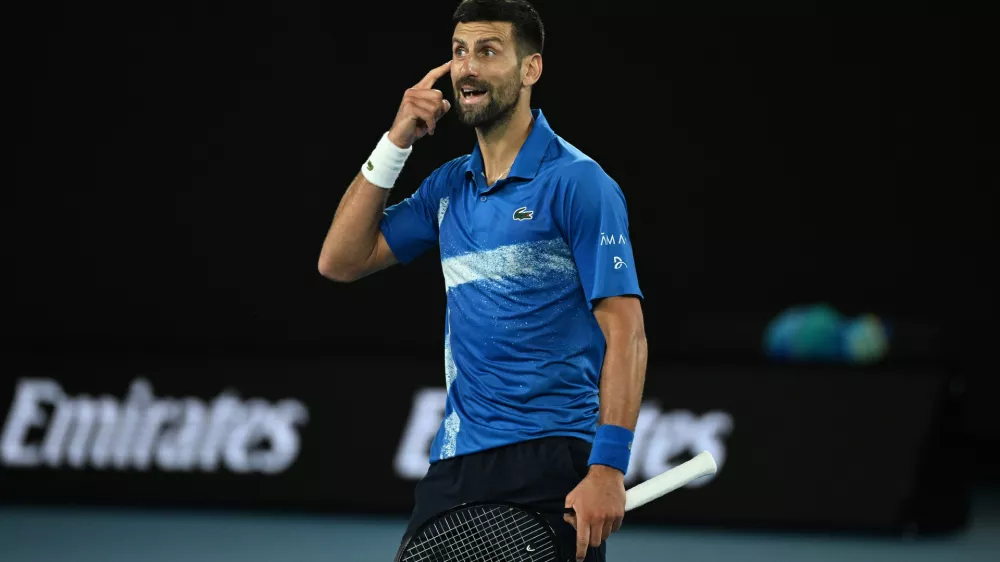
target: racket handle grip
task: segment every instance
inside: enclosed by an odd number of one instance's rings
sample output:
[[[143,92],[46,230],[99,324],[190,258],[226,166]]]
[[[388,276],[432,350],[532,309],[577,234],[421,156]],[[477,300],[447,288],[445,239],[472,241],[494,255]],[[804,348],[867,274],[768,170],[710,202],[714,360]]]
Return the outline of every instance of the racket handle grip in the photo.
[[[718,468],[714,459],[709,452],[705,451],[686,462],[662,473],[633,487],[626,492],[626,512],[657,499],[701,477],[716,473]]]
[[[709,452],[704,451],[688,461],[639,484],[627,490],[625,511],[627,512],[659,498],[703,476],[710,475],[716,473],[718,468],[714,458]],[[571,507],[565,507],[563,514],[575,514],[575,510]]]

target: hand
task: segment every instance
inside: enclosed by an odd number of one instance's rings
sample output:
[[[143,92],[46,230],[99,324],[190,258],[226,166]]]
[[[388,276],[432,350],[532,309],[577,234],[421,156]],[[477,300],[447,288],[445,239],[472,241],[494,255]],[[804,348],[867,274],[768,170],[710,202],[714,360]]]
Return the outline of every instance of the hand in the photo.
[[[573,507],[575,514],[565,514],[563,518],[577,530],[576,558],[580,562],[585,558],[588,546],[599,547],[610,535],[621,527],[625,513],[626,493],[624,485],[624,475],[618,470],[604,465],[592,465],[586,477],[566,497],[565,507]]]
[[[450,71],[451,61],[432,70],[417,84],[406,91],[393,124],[389,132],[389,140],[399,147],[404,149],[409,147],[417,140],[428,134],[433,135],[437,121],[450,109],[451,105],[449,101],[444,99],[442,91],[432,88],[435,82]]]

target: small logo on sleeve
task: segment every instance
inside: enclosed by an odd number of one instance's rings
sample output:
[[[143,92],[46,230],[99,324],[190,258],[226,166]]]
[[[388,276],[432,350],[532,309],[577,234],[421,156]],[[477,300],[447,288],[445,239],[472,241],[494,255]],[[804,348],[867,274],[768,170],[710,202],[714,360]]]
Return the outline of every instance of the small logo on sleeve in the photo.
[[[517,221],[529,220],[533,219],[533,211],[529,211],[526,207],[521,207],[514,211],[513,219]]]
[[[614,260],[614,269],[618,270],[622,268],[623,267],[628,267],[626,263],[619,257],[615,255]]]
[[[367,167],[368,171],[372,171],[374,168],[373,163],[369,160],[367,163]]]
[[[627,244],[627,240],[625,238],[623,234],[618,234],[617,236],[613,234],[609,235],[603,232],[602,231],[601,236],[600,246],[611,245],[622,245]]]

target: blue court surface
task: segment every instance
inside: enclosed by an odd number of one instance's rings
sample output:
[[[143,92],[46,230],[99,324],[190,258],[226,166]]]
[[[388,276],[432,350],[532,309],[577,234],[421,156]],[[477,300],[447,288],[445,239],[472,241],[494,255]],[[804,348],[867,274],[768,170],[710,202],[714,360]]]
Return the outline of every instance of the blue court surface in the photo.
[[[0,561],[9,562],[327,562],[332,561],[391,562],[405,522],[401,519],[335,516],[302,516],[165,511],[137,511],[113,509],[0,507]],[[1000,552],[1000,493],[982,492],[976,495],[972,526],[963,533],[948,537],[928,539],[858,538],[836,536],[751,532],[732,533],[713,530],[680,530],[624,527],[609,543],[610,562],[670,561],[685,562],[895,562],[947,561],[952,562],[997,560]]]

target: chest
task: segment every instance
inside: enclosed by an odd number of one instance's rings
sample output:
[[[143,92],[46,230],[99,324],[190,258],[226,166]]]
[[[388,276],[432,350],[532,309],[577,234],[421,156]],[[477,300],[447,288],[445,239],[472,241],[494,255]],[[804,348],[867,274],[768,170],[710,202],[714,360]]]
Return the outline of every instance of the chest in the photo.
[[[439,240],[442,258],[473,252],[489,250],[505,247],[563,239],[558,213],[551,190],[537,182],[521,182],[516,184],[503,186],[487,192],[479,192],[471,183],[465,186],[462,191],[451,194],[447,202],[442,201],[442,207],[439,212]]]

